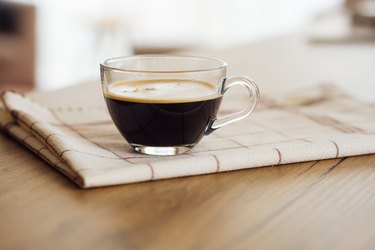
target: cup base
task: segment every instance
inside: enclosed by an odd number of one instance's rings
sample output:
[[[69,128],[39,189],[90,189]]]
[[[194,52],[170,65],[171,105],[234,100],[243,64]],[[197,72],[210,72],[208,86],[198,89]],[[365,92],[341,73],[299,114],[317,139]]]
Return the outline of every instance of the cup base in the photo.
[[[164,156],[169,156],[182,154],[188,151],[195,146],[195,144],[191,144],[178,146],[162,147],[146,146],[145,145],[131,144],[135,151],[141,153],[149,155]]]

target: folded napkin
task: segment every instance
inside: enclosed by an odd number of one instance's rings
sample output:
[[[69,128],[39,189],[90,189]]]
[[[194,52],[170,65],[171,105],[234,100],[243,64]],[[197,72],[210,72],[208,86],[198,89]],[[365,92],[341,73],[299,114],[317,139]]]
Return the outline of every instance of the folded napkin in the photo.
[[[205,138],[191,151],[180,156],[157,157],[135,153],[118,132],[110,118],[103,100],[100,107],[77,106],[73,107],[47,108],[22,95],[12,92],[4,92],[1,97],[0,112],[0,125],[3,130],[83,188],[96,187],[178,177],[221,172],[249,168],[365,154],[375,153],[375,105],[361,102],[342,93],[331,85],[326,85],[300,93],[282,103],[264,95],[255,112],[246,119],[217,130]],[[245,100],[241,96],[229,95],[225,99],[221,114],[231,113],[239,109]]]

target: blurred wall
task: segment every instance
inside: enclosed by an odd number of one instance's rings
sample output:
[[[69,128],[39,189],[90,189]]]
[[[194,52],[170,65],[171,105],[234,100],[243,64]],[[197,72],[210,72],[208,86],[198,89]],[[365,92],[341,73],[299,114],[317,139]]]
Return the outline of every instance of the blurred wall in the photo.
[[[98,79],[99,70],[98,63],[105,58],[133,54],[133,48],[175,48],[198,47],[223,48],[258,40],[303,29],[312,17],[318,13],[335,7],[343,2],[339,0],[306,0],[302,1],[292,0],[105,0],[24,0],[19,2],[34,3],[37,7],[37,42],[38,46],[37,63],[37,83],[40,88],[47,89],[52,89],[73,84],[90,79]]]

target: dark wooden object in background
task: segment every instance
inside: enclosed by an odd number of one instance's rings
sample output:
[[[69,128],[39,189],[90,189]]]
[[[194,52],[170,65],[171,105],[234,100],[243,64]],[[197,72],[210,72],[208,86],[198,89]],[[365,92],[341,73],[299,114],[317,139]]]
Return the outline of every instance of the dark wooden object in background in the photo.
[[[22,91],[30,90],[34,86],[35,70],[35,49],[36,45],[35,40],[35,10],[34,6],[25,4],[5,2],[1,1],[0,4],[0,60],[0,91],[7,89],[12,89]]]

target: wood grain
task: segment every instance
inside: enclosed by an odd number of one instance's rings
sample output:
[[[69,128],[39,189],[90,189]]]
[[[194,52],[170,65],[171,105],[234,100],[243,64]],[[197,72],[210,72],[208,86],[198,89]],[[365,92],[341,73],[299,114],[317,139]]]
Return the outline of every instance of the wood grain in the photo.
[[[368,249],[372,249],[375,244],[375,155],[370,155],[254,169],[223,173],[87,190],[82,190],[23,147],[4,135],[0,133],[0,249],[188,249]],[[73,104],[83,99],[79,86],[47,95],[34,92],[33,97],[45,104],[57,108],[66,103],[66,95]],[[238,71],[247,64],[240,60],[250,53],[226,52],[230,60],[239,62],[234,68]],[[84,102],[89,104],[92,95],[100,95],[98,82],[92,93],[86,93]],[[249,46],[247,51],[252,52],[256,46]],[[364,50],[360,53],[369,53]]]
[[[10,139],[0,134],[0,172],[0,213],[1,217],[0,238],[0,249],[187,249],[348,249],[371,248],[375,242],[374,212],[375,200],[375,155],[364,156],[263,168],[225,173],[168,180],[89,190],[81,190],[42,161]]]

